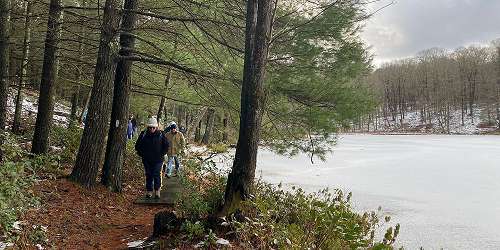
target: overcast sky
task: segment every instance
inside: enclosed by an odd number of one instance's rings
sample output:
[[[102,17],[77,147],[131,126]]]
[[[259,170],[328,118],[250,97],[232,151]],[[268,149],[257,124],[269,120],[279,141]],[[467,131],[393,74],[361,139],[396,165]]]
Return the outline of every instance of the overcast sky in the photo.
[[[416,55],[420,51],[434,47],[450,49],[473,44],[486,44],[495,39],[500,37],[500,0],[395,0],[394,4],[377,12],[371,19],[367,21],[361,37],[372,47],[371,51],[374,56],[374,63],[378,64],[392,60]],[[390,0],[383,0],[370,6],[371,11],[378,9],[392,1]]]

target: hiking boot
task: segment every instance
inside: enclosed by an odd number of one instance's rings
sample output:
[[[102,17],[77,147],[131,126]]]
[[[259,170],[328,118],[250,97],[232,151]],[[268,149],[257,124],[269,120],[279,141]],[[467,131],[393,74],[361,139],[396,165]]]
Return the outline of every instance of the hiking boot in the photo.
[[[152,191],[148,191],[146,194],[146,198],[148,199],[152,198],[152,194],[153,192]]]
[[[155,191],[155,195],[154,198],[156,199],[160,199],[160,190],[156,190],[158,191]]]

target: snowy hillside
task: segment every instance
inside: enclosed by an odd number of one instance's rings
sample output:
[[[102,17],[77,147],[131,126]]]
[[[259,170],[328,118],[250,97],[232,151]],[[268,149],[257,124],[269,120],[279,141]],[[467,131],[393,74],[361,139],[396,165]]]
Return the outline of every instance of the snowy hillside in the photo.
[[[402,121],[400,116],[397,116],[395,120],[390,117],[378,117],[375,121],[370,122],[369,126],[365,123],[360,131],[359,126],[356,126],[355,132],[387,133],[414,133],[451,134],[479,134],[491,132],[497,130],[496,126],[497,122],[495,117],[488,119],[488,113],[481,108],[475,108],[473,112],[473,116],[465,115],[462,124],[462,118],[460,110],[453,111],[450,116],[449,129],[446,121],[434,115],[431,119],[431,122],[423,123],[420,116],[420,113],[414,111],[407,113]]]
[[[25,91],[22,106],[22,112],[21,119],[25,122],[33,123],[36,119],[37,110],[38,106],[38,96],[33,93]],[[53,114],[54,123],[60,125],[68,125],[69,121],[70,112],[71,108],[61,103],[56,101],[54,108],[54,116]],[[7,117],[13,120],[15,109],[15,97],[17,92],[11,89],[9,92],[7,104]],[[9,120],[9,121],[10,124],[13,121]]]

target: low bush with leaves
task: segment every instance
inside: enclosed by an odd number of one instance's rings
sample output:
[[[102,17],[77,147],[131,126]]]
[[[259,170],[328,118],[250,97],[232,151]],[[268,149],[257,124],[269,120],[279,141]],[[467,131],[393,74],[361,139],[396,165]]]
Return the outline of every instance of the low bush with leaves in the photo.
[[[30,188],[33,184],[35,180],[34,173],[38,165],[33,163],[28,157],[27,153],[19,145],[14,136],[4,132],[3,136],[4,142],[2,146],[4,157],[0,167],[0,235],[4,235],[8,237],[12,236],[12,228],[19,215],[28,208],[37,202]]]
[[[73,126],[69,128],[55,126],[52,131],[50,141],[53,146],[61,148],[62,152],[60,153],[61,161],[64,163],[68,163],[72,164],[76,160],[76,156],[78,151],[83,131],[84,130],[76,126]]]
[[[215,167],[215,165],[212,161],[201,165],[195,160],[190,160],[185,161],[184,173],[181,178],[181,180],[183,187],[183,191],[176,205],[176,209],[180,212],[182,216],[192,221],[196,221],[200,219],[216,213],[222,204],[226,179],[225,175]]]
[[[375,242],[375,236],[379,223],[378,215],[374,212],[361,214],[356,213],[350,205],[351,193],[345,196],[342,191],[336,189],[333,193],[326,189],[310,194],[293,187],[291,191],[287,191],[269,184],[258,182],[255,186],[254,198],[244,203],[242,213],[245,217],[244,221],[230,220],[230,224],[237,238],[244,242],[249,242],[254,247],[289,249],[302,249],[306,248],[319,249],[349,249],[368,248],[377,246],[390,248],[399,233],[399,224],[394,231],[390,227],[385,237],[381,242]]]
[[[354,211],[350,204],[351,194],[346,195],[340,190],[329,191],[327,188],[316,193],[307,193],[299,188],[293,188],[288,191],[276,186],[258,181],[254,186],[252,199],[245,201],[239,214],[230,218],[224,218],[223,224],[225,237],[231,237],[245,248],[302,249],[357,249],[361,248],[380,249],[392,249],[399,232],[399,224],[394,227],[388,228],[383,239],[377,240],[375,236],[380,228],[379,212],[373,212],[361,214]],[[205,233],[211,229],[207,225],[196,221],[203,220],[217,213],[219,208],[223,201],[224,190],[226,182],[225,174],[216,169],[213,163],[199,165],[195,160],[187,160],[186,165],[187,173],[184,180],[185,189],[175,209],[187,220],[183,230],[190,238],[199,238],[200,230],[204,229]],[[385,217],[385,223],[389,222],[390,217]]]
[[[182,226],[181,230],[185,232],[188,239],[191,240],[195,239],[200,238],[205,235],[205,228],[203,224],[199,221],[194,222],[187,220]]]
[[[5,132],[3,135],[4,142],[1,147],[4,154],[4,158],[0,165],[0,236],[3,235],[14,240],[16,236],[13,229],[14,223],[22,213],[29,208],[37,205],[38,201],[31,188],[39,178],[53,178],[62,174],[61,155],[57,154],[33,155],[21,147],[25,139]]]

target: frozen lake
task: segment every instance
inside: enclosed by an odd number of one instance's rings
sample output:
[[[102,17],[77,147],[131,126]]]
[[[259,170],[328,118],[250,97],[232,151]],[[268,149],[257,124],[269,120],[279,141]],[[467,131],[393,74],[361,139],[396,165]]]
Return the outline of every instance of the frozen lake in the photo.
[[[382,206],[382,211],[392,217],[391,226],[397,222],[402,225],[398,243],[408,249],[417,249],[421,246],[427,249],[500,249],[500,136],[393,135],[342,135],[333,153],[328,157],[326,162],[316,161],[313,166],[305,155],[290,159],[265,150],[260,150],[258,160],[257,174],[268,182],[299,186],[308,191],[316,191],[326,187],[352,191],[354,207],[360,211],[376,210],[378,206]]]

